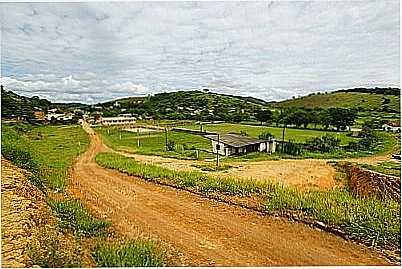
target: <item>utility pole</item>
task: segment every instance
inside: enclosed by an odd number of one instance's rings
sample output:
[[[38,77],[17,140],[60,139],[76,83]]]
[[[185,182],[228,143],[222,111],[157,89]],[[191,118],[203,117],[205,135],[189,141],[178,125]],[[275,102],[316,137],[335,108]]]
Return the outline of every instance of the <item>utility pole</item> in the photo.
[[[282,149],[281,149],[283,153],[284,149],[284,143],[285,133],[286,125],[285,122],[283,126],[282,139]]]
[[[168,138],[167,133],[167,129],[165,126],[165,144],[166,152],[168,149]]]
[[[140,147],[139,133],[139,128],[137,128],[137,146]]]
[[[216,159],[216,166],[219,167],[219,157],[220,143],[219,134],[217,134],[217,141],[216,150],[217,154]]]

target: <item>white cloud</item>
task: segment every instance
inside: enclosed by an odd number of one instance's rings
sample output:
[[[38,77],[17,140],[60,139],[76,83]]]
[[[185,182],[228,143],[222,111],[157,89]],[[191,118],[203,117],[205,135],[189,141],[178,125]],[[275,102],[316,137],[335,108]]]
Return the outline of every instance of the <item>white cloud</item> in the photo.
[[[350,1],[345,2],[234,2],[200,3],[196,2],[164,3],[18,3],[0,4],[2,31],[2,51],[1,68],[4,84],[17,92],[41,95],[57,101],[72,101],[95,102],[117,97],[183,89],[209,87],[217,91],[231,94],[250,95],[268,100],[276,100],[320,90],[367,85],[399,85],[399,1]]]

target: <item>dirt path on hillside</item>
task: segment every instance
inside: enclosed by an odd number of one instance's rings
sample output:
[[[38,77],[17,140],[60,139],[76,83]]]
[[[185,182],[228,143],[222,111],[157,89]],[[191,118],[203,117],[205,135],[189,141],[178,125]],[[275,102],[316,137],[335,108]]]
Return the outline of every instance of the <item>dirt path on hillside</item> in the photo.
[[[154,184],[111,170],[102,168],[94,162],[94,156],[99,152],[107,150],[97,135],[92,134],[90,147],[86,153],[81,156],[73,167],[71,192],[85,201],[88,206],[104,217],[111,220],[118,232],[134,238],[140,234],[159,241],[182,254],[180,264],[187,265],[253,266],[292,265],[365,265],[386,264],[386,262],[367,249],[331,234],[320,231],[299,223],[292,223],[284,219],[261,215],[252,211],[232,206],[169,187]]]

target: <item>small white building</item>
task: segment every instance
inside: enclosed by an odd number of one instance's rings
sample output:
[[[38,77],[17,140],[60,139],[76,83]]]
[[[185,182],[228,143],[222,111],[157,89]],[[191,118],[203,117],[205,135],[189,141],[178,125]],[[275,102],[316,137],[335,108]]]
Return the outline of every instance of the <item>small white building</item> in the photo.
[[[212,141],[212,146],[213,152],[218,154],[227,156],[231,155],[235,155],[244,154],[252,152],[263,152],[274,153],[276,149],[276,143],[275,139],[265,140],[256,139],[248,137],[235,134],[224,134],[220,135],[212,135],[203,135]]]
[[[382,127],[384,131],[388,132],[399,133],[401,132],[401,126],[394,126],[386,124],[385,123]]]
[[[136,124],[136,118],[134,117],[101,117],[99,120],[100,124],[104,126],[124,125]]]
[[[50,121],[53,119],[56,120],[61,120],[64,116],[64,114],[60,113],[48,113],[46,116],[47,120]]]

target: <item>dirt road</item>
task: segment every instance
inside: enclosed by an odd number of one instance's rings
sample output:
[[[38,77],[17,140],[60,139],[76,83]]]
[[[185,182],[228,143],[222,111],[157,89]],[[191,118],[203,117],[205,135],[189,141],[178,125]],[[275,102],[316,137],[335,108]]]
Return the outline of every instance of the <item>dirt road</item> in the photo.
[[[339,265],[366,265],[387,264],[374,253],[355,244],[344,240],[334,235],[320,231],[299,223],[292,223],[283,219],[260,215],[251,211],[204,198],[190,193],[165,186],[156,185],[115,171],[102,168],[95,163],[93,159],[98,152],[107,150],[102,144],[101,140],[96,134],[91,133],[91,145],[88,151],[79,158],[74,167],[71,187],[70,191],[84,200],[88,206],[104,217],[111,220],[118,232],[131,237],[140,235],[155,239],[182,254],[180,261],[183,265],[204,266],[209,265],[232,266]]]

